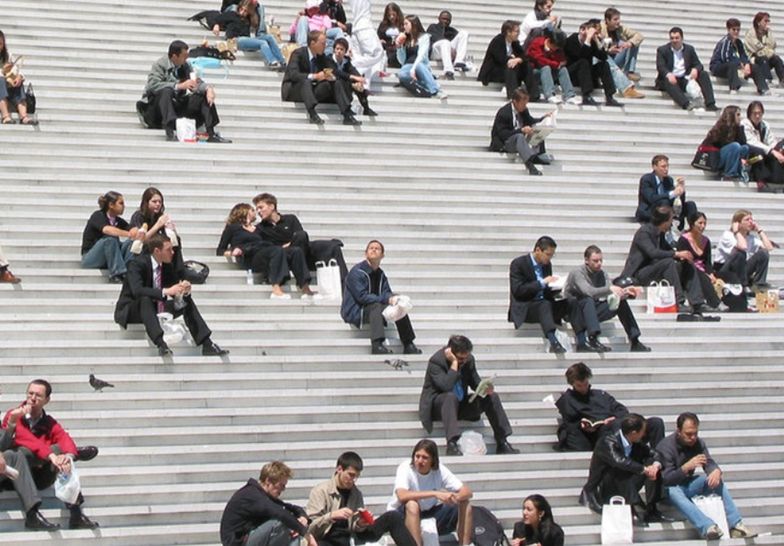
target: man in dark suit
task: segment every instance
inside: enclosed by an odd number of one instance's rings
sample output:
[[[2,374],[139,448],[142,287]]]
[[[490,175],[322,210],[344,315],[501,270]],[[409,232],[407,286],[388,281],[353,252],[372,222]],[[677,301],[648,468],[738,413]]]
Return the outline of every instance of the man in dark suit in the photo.
[[[507,98],[511,100],[513,91],[524,82],[527,91],[534,102],[539,101],[539,84],[533,70],[528,64],[522,47],[519,41],[521,21],[506,20],[502,25],[500,34],[496,35],[489,43],[480,69],[477,78],[485,87],[490,82],[501,82],[505,84]]]
[[[519,257],[510,263],[510,303],[507,320],[514,323],[515,328],[519,328],[524,323],[539,323],[550,344],[550,353],[563,354],[566,350],[555,337],[556,324],[569,315],[570,308],[567,299],[555,300],[556,291],[549,286],[559,278],[552,275],[551,261],[556,249],[556,243],[550,236],[542,236],[536,241],[533,252]]]
[[[142,100],[137,102],[136,108],[140,121],[146,128],[165,128],[167,141],[176,141],[176,121],[179,116],[195,119],[197,123],[203,123],[209,136],[208,143],[230,143],[231,141],[220,136],[214,129],[220,122],[215,104],[215,89],[200,79],[192,77],[193,69],[187,61],[189,47],[184,41],[176,40],[169,45],[168,55],[160,58],[153,64],[147,82]]]
[[[502,152],[517,153],[531,175],[542,175],[541,171],[536,167],[534,163],[549,164],[551,160],[545,153],[544,142],[532,147],[529,143],[527,137],[534,131],[533,126],[552,114],[552,111],[539,118],[532,117],[527,107],[529,100],[528,93],[522,88],[517,88],[512,95],[512,100],[497,111],[491,131],[491,137],[490,150]]]
[[[595,87],[595,81],[600,80],[602,84],[607,106],[623,106],[614,97],[617,90],[613,80],[611,69],[608,58],[607,52],[601,45],[599,34],[600,21],[596,19],[591,19],[580,25],[578,33],[574,33],[567,38],[564,48],[564,52],[567,58],[567,68],[573,80],[578,81],[581,91],[583,105],[596,105],[596,101],[591,97]],[[586,71],[585,66],[590,67],[590,78],[585,77]],[[582,78],[577,77],[582,74]]]
[[[342,115],[344,124],[358,126],[362,123],[355,118],[351,110],[351,86],[348,80],[337,78],[334,73],[336,67],[332,59],[324,54],[327,41],[326,34],[320,31],[311,31],[308,35],[307,47],[302,47],[293,52],[282,81],[281,94],[282,101],[304,102],[311,123],[320,125],[325,122],[316,112],[315,108],[320,103],[336,103]]]
[[[156,234],[150,238],[147,244],[150,254],[143,254],[128,262],[128,269],[115,310],[115,321],[125,329],[128,324],[143,323],[149,337],[157,347],[160,356],[170,356],[172,352],[164,340],[164,333],[157,316],[160,312],[169,312],[177,316],[182,315],[195,343],[202,346],[202,356],[221,356],[229,353],[211,340],[211,331],[206,324],[192,299],[190,282],[184,279],[184,270],[176,270],[172,264],[174,253],[170,239],[164,235]]]
[[[657,509],[656,504],[661,499],[662,485],[661,479],[657,479],[662,464],[654,460],[654,450],[644,439],[647,427],[645,418],[639,414],[629,413],[621,421],[619,430],[605,435],[597,442],[590,464],[589,476],[580,496],[580,502],[594,510],[607,503],[612,496],[619,495],[632,507],[632,513],[638,526],[647,527],[650,522],[673,522],[671,518],[665,516]],[[644,484],[646,492],[646,500],[644,504],[638,493]]]
[[[475,392],[481,380],[476,370],[475,360],[472,354],[473,344],[466,336],[454,335],[449,338],[447,346],[442,348],[432,355],[429,361],[420,398],[419,415],[424,428],[431,434],[434,420],[441,420],[444,425],[447,442],[447,455],[463,455],[457,443],[461,435],[458,426],[458,419],[478,421],[482,413],[486,414],[494,433],[496,444],[496,454],[515,454],[520,452],[510,445],[506,438],[512,434],[512,429],[499,397],[491,386],[484,397],[476,396],[473,401],[469,401],[468,387]]]
[[[363,109],[363,115],[371,117],[377,116],[377,113],[370,108],[368,98],[369,92],[366,86],[369,84],[352,63],[351,58],[347,56],[349,45],[348,41],[344,38],[337,38],[334,43],[333,50],[333,60],[335,64],[335,75],[338,80],[342,80],[348,82],[358,99]]]
[[[653,209],[650,222],[640,227],[634,236],[621,278],[628,277],[634,279],[636,285],[646,286],[655,281],[666,280],[674,289],[679,311],[684,312],[692,311],[698,314],[705,303],[701,285],[692,264],[694,256],[688,251],[675,251],[666,241],[664,236],[670,229],[673,219],[672,208],[662,205]],[[687,295],[691,309],[685,304]],[[682,293],[685,283],[687,294]]]
[[[658,48],[656,57],[657,75],[655,87],[660,90],[666,91],[681,108],[692,111],[694,105],[686,94],[685,90],[689,80],[695,81],[699,84],[705,103],[705,109],[709,111],[717,111],[712,84],[709,75],[705,70],[694,47],[683,42],[683,30],[679,27],[672,27],[669,32],[670,42]]]
[[[679,222],[678,229],[683,231],[686,219],[697,212],[697,205],[692,201],[687,201],[685,193],[685,178],[679,177],[676,182],[669,175],[669,158],[663,154],[658,154],[653,157],[651,162],[653,171],[642,176],[639,182],[638,195],[638,206],[635,213],[635,218],[640,222],[650,222],[652,210],[661,205],[672,206],[678,197],[681,201],[681,208],[678,218]]]

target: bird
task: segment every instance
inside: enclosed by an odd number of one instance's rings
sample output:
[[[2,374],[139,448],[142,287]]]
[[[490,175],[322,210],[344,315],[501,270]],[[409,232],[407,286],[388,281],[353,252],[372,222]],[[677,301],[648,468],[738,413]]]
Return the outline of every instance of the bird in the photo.
[[[103,389],[109,387],[114,389],[114,385],[98,378],[96,378],[93,374],[89,374],[89,384],[97,391],[102,392]]]
[[[402,370],[409,367],[408,362],[402,359],[394,359],[390,360],[385,360],[384,362],[396,370]],[[412,371],[407,370],[409,374]]]

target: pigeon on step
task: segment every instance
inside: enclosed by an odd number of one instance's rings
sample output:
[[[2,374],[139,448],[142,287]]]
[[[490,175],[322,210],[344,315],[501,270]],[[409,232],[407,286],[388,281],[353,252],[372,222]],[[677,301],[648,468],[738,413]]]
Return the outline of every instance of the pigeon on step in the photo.
[[[114,389],[114,385],[98,378],[96,378],[93,374],[89,374],[89,384],[97,391],[102,392],[103,389],[109,387]]]

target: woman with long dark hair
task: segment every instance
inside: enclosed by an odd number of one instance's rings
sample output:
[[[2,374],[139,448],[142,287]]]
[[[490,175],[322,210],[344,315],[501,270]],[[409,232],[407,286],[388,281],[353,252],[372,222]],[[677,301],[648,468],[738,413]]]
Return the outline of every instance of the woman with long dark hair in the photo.
[[[173,263],[176,269],[180,269],[183,265],[182,242],[176,230],[176,226],[170,214],[166,213],[164,199],[161,191],[154,187],[149,187],[143,192],[139,209],[132,214],[129,224],[143,232],[143,241],[147,241],[158,232],[170,238],[174,247],[174,254]]]
[[[14,71],[14,60],[8,50],[4,33],[0,30],[0,67],[2,67],[3,78],[4,82],[0,82],[0,113],[2,124],[14,124],[15,122],[11,116],[9,107],[13,103],[16,107],[21,123],[25,125],[35,125],[34,120],[28,116],[25,91],[24,90],[24,78],[18,70]]]
[[[719,118],[709,131],[702,144],[716,147],[720,149],[720,158],[719,168],[722,173],[723,180],[737,180],[743,177],[743,167],[742,160],[749,157],[749,148],[747,144],[745,134],[741,124],[742,115],[738,106],[730,105],[724,108]]]
[[[401,66],[397,58],[396,49],[396,42],[397,38],[403,31],[403,25],[404,15],[399,5],[394,2],[390,2],[385,7],[383,17],[377,29],[377,35],[387,54],[387,67],[398,68]]]
[[[748,56],[752,62],[762,67],[763,72],[767,80],[773,80],[773,76],[772,72],[775,71],[780,83],[784,81],[784,62],[776,52],[776,41],[770,29],[770,13],[760,11],[754,16],[752,28],[748,30],[744,39],[744,47]]]
[[[523,519],[514,525],[513,538],[510,542],[512,546],[564,546],[564,533],[560,526],[554,522],[551,508],[546,498],[539,494],[532,494],[525,498],[523,505]]]
[[[690,215],[688,219],[689,228],[684,231],[677,242],[677,251],[690,251],[693,257],[693,264],[695,272],[698,276],[706,302],[710,307],[719,307],[720,300],[713,287],[713,283],[717,280],[713,268],[711,250],[711,241],[704,234],[707,224],[707,218],[705,214],[698,211]]]
[[[143,238],[143,233],[136,228],[130,226],[128,222],[121,217],[125,208],[125,203],[123,195],[114,191],[110,191],[98,198],[99,209],[93,212],[88,220],[83,232],[81,252],[81,265],[85,268],[107,268],[109,272],[109,281],[113,283],[121,283],[127,270],[126,263],[131,257],[130,249],[134,240]],[[120,237],[128,239],[120,243]]]
[[[430,35],[426,33],[419,18],[415,15],[409,15],[404,18],[403,27],[405,32],[398,36],[395,43],[397,48],[397,58],[402,66],[398,74],[401,84],[409,90],[413,87],[422,90],[425,96],[433,96],[437,95],[441,98],[446,98],[446,95],[442,93],[430,67],[429,59],[430,49]]]

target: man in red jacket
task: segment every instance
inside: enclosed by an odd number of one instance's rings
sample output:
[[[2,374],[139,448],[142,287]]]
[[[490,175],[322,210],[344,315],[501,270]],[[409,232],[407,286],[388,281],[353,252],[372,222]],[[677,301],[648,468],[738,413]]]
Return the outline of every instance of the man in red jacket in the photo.
[[[27,386],[27,398],[20,406],[26,405],[30,412],[17,422],[14,444],[27,458],[37,487],[43,489],[52,485],[60,472],[70,473],[72,461],[87,461],[93,459],[98,453],[97,447],[91,446],[78,448],[70,436],[57,421],[44,411],[44,407],[49,403],[52,390],[51,384],[44,379],[35,379]],[[98,527],[97,523],[90,520],[82,513],[81,505],[84,501],[81,491],[75,504],[66,504],[70,511],[69,529],[92,529]],[[2,427],[7,429],[10,412],[6,412]]]

